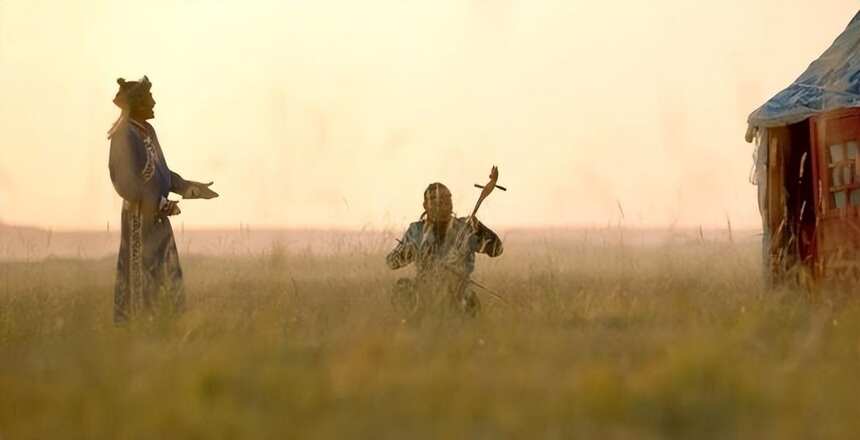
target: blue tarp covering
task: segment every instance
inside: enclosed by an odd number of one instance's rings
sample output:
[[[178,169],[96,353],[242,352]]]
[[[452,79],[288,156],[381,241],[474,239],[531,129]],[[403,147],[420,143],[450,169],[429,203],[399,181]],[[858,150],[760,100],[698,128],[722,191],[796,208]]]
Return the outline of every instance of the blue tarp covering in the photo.
[[[750,127],[768,127],[781,126],[799,122],[816,114],[844,108],[860,107],[860,12],[851,21],[846,29],[824,53],[821,57],[814,61],[804,73],[787,88],[776,95],[749,116],[748,120]]]

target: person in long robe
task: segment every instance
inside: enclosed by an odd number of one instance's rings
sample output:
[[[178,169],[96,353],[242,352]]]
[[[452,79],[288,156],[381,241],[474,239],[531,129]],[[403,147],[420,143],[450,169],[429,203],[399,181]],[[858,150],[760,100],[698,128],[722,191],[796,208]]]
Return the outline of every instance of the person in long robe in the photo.
[[[177,250],[169,217],[180,213],[178,202],[167,199],[170,192],[181,195],[184,199],[199,198],[207,199],[219,196],[206,184],[186,180],[168,167],[154,128],[147,121],[154,118],[155,101],[151,93],[151,81],[145,76],[137,81],[116,80],[120,87],[113,101],[121,110],[121,114],[108,133],[110,141],[109,172],[114,188],[123,201],[121,216],[121,238],[114,291],[114,322],[121,325],[139,313],[151,315],[161,312],[176,314],[184,310],[185,296]]]
[[[475,267],[475,254],[479,253],[498,258],[503,252],[503,244],[497,234],[475,218],[459,218],[453,215],[451,191],[444,185],[437,182],[429,185],[424,192],[424,212],[419,220],[410,224],[399,243],[386,257],[386,264],[390,269],[395,270],[414,263],[416,268],[416,278],[398,280],[392,301],[400,308],[411,313],[419,312],[418,308],[445,302],[470,316],[475,316],[480,308],[480,303],[474,291],[470,287],[471,275]]]

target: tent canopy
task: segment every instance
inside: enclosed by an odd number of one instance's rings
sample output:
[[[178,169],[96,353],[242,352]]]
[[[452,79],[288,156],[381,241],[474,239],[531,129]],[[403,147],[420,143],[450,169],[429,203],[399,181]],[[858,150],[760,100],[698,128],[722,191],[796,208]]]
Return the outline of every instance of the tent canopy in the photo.
[[[846,29],[824,53],[817,60],[813,61],[804,73],[788,87],[776,95],[756,110],[749,116],[748,121],[751,128],[782,126],[799,122],[816,114],[844,108],[860,107],[860,11],[851,21]]]

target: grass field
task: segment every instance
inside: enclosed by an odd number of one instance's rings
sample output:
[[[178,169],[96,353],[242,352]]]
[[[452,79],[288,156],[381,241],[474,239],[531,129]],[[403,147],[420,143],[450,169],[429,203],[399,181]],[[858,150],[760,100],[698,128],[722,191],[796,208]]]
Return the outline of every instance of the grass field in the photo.
[[[474,321],[431,316],[419,323],[404,322],[389,307],[388,288],[401,273],[385,270],[383,246],[341,246],[337,252],[323,254],[275,246],[259,254],[228,257],[183,255],[189,310],[178,320],[139,321],[127,328],[114,328],[111,317],[114,259],[64,259],[0,263],[0,439],[93,438],[123,439],[196,438],[853,438],[860,429],[857,413],[860,385],[860,306],[844,298],[810,306],[796,291],[764,291],[759,278],[758,246],[752,241],[678,241],[644,246],[616,241],[560,240],[545,237],[511,242],[501,259],[479,258],[477,278],[506,297],[508,306],[483,295],[484,313]]]

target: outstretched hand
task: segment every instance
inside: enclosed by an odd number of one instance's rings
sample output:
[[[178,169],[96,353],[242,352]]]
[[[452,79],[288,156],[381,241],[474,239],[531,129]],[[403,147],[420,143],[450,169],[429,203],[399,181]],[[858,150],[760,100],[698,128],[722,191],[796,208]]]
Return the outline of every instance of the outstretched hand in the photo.
[[[186,191],[182,194],[184,199],[209,199],[214,198],[219,196],[219,194],[209,188],[215,181],[210,181],[209,183],[189,182],[189,186]]]

